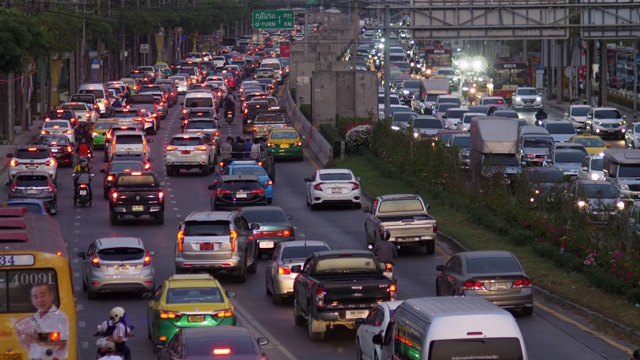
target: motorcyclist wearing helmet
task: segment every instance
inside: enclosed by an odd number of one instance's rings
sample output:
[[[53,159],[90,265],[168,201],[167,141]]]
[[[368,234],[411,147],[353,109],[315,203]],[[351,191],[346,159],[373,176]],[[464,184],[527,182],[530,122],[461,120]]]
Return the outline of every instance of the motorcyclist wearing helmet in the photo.
[[[91,156],[92,152],[91,148],[90,147],[87,143],[86,138],[82,137],[76,149],[76,154],[77,152],[78,156],[86,158]]]
[[[547,118],[548,116],[548,114],[544,111],[544,107],[542,105],[538,110],[535,115],[536,120],[543,120]]]
[[[397,251],[396,247],[393,243],[389,242],[390,237],[390,233],[388,230],[384,230],[381,235],[382,241],[376,242],[372,250],[373,254],[377,257],[378,261],[385,263],[392,263],[394,258],[397,257]]]
[[[232,99],[231,96],[227,96],[227,97],[224,104],[225,112],[225,118],[228,111],[232,111],[233,116],[235,117],[235,103]]]
[[[128,327],[125,319],[126,315],[124,308],[120,307],[114,307],[109,312],[109,320],[102,323],[98,326],[98,332],[94,335],[102,336],[108,342],[115,344],[115,354],[122,356],[124,360],[131,360],[130,350],[126,344],[128,337],[130,336]],[[105,347],[98,347],[97,359],[106,355]]]
[[[91,175],[91,170],[88,163],[87,159],[81,156],[78,163],[74,169],[74,205],[77,200],[78,187],[81,183],[87,186],[89,198],[91,203],[92,203]]]

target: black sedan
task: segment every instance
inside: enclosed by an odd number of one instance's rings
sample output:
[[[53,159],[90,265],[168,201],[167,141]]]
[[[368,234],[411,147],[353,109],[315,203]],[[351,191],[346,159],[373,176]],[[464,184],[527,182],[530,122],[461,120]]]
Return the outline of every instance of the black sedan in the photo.
[[[60,166],[65,165],[71,167],[73,166],[74,148],[70,141],[68,137],[63,135],[42,135],[38,140],[37,144],[41,145],[45,145],[49,147],[54,157]]]
[[[225,175],[220,177],[216,184],[209,186],[208,189],[212,190],[211,197],[211,211],[222,209],[233,209],[245,206],[263,205],[267,205],[267,198],[264,186],[259,180],[257,176],[251,175]]]

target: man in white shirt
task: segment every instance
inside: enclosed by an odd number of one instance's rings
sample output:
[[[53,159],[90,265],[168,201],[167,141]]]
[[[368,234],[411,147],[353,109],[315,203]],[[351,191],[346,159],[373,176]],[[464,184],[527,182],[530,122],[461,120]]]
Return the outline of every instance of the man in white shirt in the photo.
[[[33,305],[37,310],[36,314],[32,315],[30,321],[33,321],[33,326],[29,332],[16,331],[23,345],[29,348],[29,358],[33,360],[60,358],[67,358],[67,342],[69,335],[69,323],[68,318],[65,313],[57,308],[53,302],[56,295],[47,283],[35,283],[31,289],[30,297]],[[27,318],[18,321],[23,322]]]
[[[122,357],[114,354],[116,349],[116,348],[114,343],[109,341],[110,342],[107,342],[104,349],[106,354],[105,356],[99,358],[99,360],[122,360]]]

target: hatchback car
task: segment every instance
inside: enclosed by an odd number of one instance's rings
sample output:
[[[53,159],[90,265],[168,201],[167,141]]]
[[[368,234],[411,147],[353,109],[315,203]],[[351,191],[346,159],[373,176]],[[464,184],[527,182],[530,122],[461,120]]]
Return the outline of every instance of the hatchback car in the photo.
[[[35,199],[43,201],[47,206],[51,214],[55,214],[57,210],[57,187],[55,182],[48,173],[40,171],[28,171],[18,173],[13,179],[9,186],[9,199]]]
[[[188,215],[179,227],[175,249],[175,265],[176,273],[192,271],[222,271],[230,273],[236,282],[246,282],[247,273],[255,273],[257,269],[257,249],[254,232],[261,227],[257,224],[249,224],[242,214],[236,211],[225,212],[221,211],[212,212],[206,211],[198,211]]]
[[[156,289],[151,297],[147,307],[147,326],[150,339],[154,342],[170,342],[174,336],[180,329],[187,328],[210,327],[221,326],[226,330],[236,325],[236,316],[232,303],[228,300],[236,295],[232,292],[224,290],[220,283],[212,276],[208,274],[176,274],[166,280]]]
[[[235,160],[223,168],[219,176],[234,175],[254,175],[258,177],[265,191],[268,203],[272,203],[274,194],[273,186],[273,182],[264,167],[258,164],[258,162],[254,160]],[[219,177],[214,180],[214,184],[219,181]]]
[[[508,310],[519,310],[524,315],[533,315],[533,292],[531,280],[524,270],[515,256],[511,252],[495,250],[496,251],[468,251],[455,254],[443,265],[437,265],[436,290],[436,296],[477,296]]]
[[[295,129],[273,129],[266,140],[268,154],[274,157],[274,159],[285,158],[294,158],[300,161],[304,160],[302,139]]]
[[[347,169],[320,169],[315,171],[311,177],[303,179],[306,183],[306,203],[313,209],[322,204],[345,204],[352,205],[356,208],[361,208],[361,190],[359,182],[360,179],[353,174],[351,170]]]
[[[74,153],[74,149],[73,145],[69,140],[69,138],[63,135],[43,135],[37,140],[38,145],[44,145],[48,146],[57,162],[58,162],[59,166],[66,165],[70,167],[73,166]]]
[[[44,145],[21,145],[16,148],[15,153],[8,153],[6,157],[10,158],[9,177],[9,181],[12,181],[16,175],[21,172],[34,171],[42,171],[48,173],[54,181],[56,180],[58,164],[48,146]]]
[[[242,327],[216,327],[212,328],[183,328],[176,333],[173,340],[167,343],[163,341],[156,344],[157,347],[161,349],[158,355],[158,360],[171,360],[175,359],[192,360],[210,359],[241,360],[267,360],[266,354],[261,350],[261,346],[269,344],[268,339],[261,337],[256,338],[249,329]]]
[[[364,319],[355,320],[358,325],[356,336],[356,349],[357,359],[367,360],[375,360],[383,358],[381,345],[375,345],[372,339],[374,335],[380,334],[384,338],[387,327],[396,309],[404,301],[386,301],[378,304],[370,311],[368,316]]]
[[[323,241],[311,240],[295,240],[293,241],[280,242],[275,248],[272,259],[268,263],[265,269],[265,285],[267,294],[272,296],[273,303],[278,305],[283,303],[283,298],[289,297],[293,295],[293,287],[294,281],[298,273],[291,272],[292,267],[298,265],[302,265],[309,256],[317,251],[325,251],[330,250],[329,246]]]
[[[602,153],[611,145],[604,142],[601,137],[594,135],[577,135],[572,137],[567,141],[570,143],[582,144],[587,151],[589,155],[597,155]]]
[[[208,140],[196,133],[175,134],[170,140],[168,145],[165,150],[165,164],[167,175],[172,176],[178,175],[181,169],[187,170],[196,169],[200,170],[205,176],[210,174],[212,170],[215,170],[216,162],[216,147],[210,145]]]
[[[291,222],[292,216],[286,214],[282,208],[275,206],[258,206],[254,207],[247,207],[241,208],[241,212],[249,223],[260,224],[260,230],[254,231],[257,243],[258,255],[272,254],[276,246],[281,242],[292,241],[295,239],[295,232],[293,224]]]
[[[68,137],[71,143],[75,143],[75,134],[73,126],[69,120],[50,120],[44,122],[40,133],[43,135],[62,135]]]
[[[82,275],[83,290],[87,291],[88,299],[97,299],[97,294],[105,292],[152,292],[155,288],[154,284],[155,270],[151,261],[156,252],[147,250],[144,245],[142,239],[134,237],[109,237],[95,240],[89,246],[86,252],[81,252],[77,255],[82,259]]]

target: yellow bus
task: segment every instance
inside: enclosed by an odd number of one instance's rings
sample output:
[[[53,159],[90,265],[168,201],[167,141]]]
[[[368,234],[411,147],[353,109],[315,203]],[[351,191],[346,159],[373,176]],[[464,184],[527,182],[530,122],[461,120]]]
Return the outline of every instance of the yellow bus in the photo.
[[[78,360],[76,324],[76,310],[72,284],[71,269],[66,247],[57,222],[48,216],[29,213],[23,208],[0,208],[0,360],[27,360],[31,359],[54,360]]]

